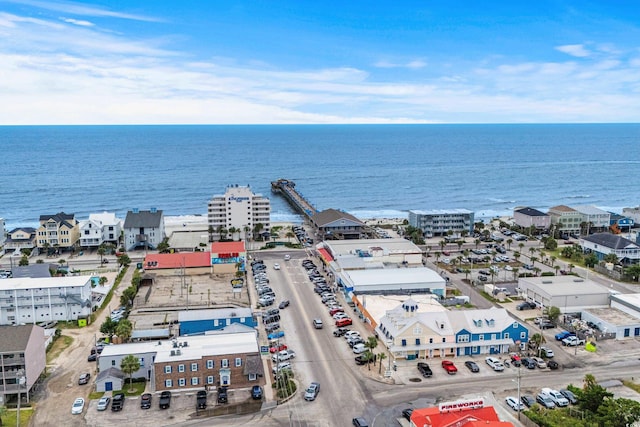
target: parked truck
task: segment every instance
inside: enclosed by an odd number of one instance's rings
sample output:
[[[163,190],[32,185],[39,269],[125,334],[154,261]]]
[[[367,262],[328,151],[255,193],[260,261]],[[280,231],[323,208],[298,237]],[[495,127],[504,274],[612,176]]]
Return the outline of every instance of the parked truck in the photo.
[[[562,344],[566,346],[576,346],[583,345],[587,342],[583,339],[579,338],[576,336],[568,336],[562,340]]]
[[[167,409],[170,407],[171,397],[171,392],[169,391],[162,391],[161,396],[160,394],[159,405],[160,409]]]

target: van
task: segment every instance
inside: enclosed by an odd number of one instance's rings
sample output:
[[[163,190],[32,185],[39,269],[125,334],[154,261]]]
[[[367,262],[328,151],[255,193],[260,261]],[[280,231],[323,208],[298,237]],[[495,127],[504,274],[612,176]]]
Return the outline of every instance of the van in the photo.
[[[317,318],[315,319],[313,319],[313,324],[316,329],[322,329],[323,327],[323,323],[321,319]]]
[[[353,323],[351,318],[343,318],[345,319],[340,319],[336,320],[335,326],[338,327],[342,327],[352,325]]]

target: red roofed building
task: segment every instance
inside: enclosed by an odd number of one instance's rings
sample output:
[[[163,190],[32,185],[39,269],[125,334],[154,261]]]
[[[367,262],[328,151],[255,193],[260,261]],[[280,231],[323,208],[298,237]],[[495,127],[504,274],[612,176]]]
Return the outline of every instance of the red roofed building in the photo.
[[[500,421],[493,407],[489,406],[484,406],[484,400],[480,399],[463,400],[454,402],[443,402],[437,407],[433,407],[414,410],[411,416],[411,427],[455,427],[464,425],[466,427],[515,427],[511,422]]]
[[[182,253],[154,254],[147,254],[145,257],[143,266],[145,270],[164,269],[189,268],[196,268],[201,267],[211,268],[211,256],[210,252],[184,252]]]
[[[237,271],[245,271],[246,251],[245,246],[243,241],[234,241],[232,242],[215,242],[211,244],[211,257],[210,261],[213,268],[213,273],[234,273]],[[235,266],[240,263],[239,267]]]

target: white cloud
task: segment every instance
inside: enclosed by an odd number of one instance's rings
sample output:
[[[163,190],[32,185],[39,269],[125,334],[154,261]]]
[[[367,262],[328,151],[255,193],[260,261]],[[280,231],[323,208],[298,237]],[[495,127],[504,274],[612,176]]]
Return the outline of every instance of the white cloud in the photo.
[[[559,51],[575,57],[587,57],[591,55],[591,52],[586,49],[583,44],[573,44],[571,45],[566,45],[556,46],[555,49]]]
[[[381,60],[375,63],[374,62],[374,67],[381,68],[399,68],[418,69],[423,68],[427,66],[426,62],[422,60],[414,60],[404,63],[397,63],[384,60]]]
[[[95,24],[89,21],[83,20],[79,20],[71,18],[60,18],[62,21],[79,26],[90,27],[94,26]]]
[[[161,20],[155,17],[125,13],[111,10],[93,5],[88,5],[74,2],[58,1],[34,0],[5,0],[5,2],[30,6],[38,8],[71,14],[85,16],[104,17],[117,18],[131,20],[153,22],[161,22]]]

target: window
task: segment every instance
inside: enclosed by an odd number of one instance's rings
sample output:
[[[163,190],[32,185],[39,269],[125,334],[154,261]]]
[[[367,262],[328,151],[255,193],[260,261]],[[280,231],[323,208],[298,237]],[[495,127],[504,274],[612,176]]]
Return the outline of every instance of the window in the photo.
[[[513,324],[513,328],[516,328],[516,330],[519,326],[518,322],[514,322]]]
[[[406,346],[407,344],[406,339],[402,339],[401,344],[402,346]]]
[[[241,367],[242,365],[242,359],[240,358],[235,358],[235,367]]]
[[[421,329],[420,325],[416,325],[413,330],[413,334],[416,335],[421,335],[422,333],[422,327]]]
[[[447,342],[446,341],[446,337],[443,337],[442,340],[443,343]]]
[[[172,372],[172,367],[169,365],[168,365],[164,367],[164,373],[167,374],[171,374]]]
[[[180,364],[179,366],[178,364],[178,372],[182,373],[185,372],[185,366],[184,364]]]
[[[191,366],[191,371],[193,372],[197,372],[198,370],[198,364],[196,363],[192,363]]]
[[[630,328],[625,328],[623,333],[624,337],[629,337],[630,333]]]
[[[418,338],[415,339],[415,343],[418,347],[420,344],[420,339]]]
[[[429,343],[432,344],[433,342],[433,338],[429,338]]]
[[[214,367],[214,361],[212,360],[207,360],[207,369],[213,369]]]
[[[197,377],[192,377],[191,380],[191,385],[196,386],[199,384],[199,378]]]
[[[634,336],[640,336],[640,328],[635,328],[634,331]]]
[[[213,384],[214,382],[214,377],[212,376],[207,376],[207,384]]]
[[[465,335],[460,335],[458,338],[458,342],[469,342],[470,336],[467,334],[463,334]]]
[[[179,385],[180,387],[184,387],[186,384],[186,380],[183,378],[181,378],[177,381],[179,381]]]
[[[527,338],[526,337],[526,332],[521,332],[520,334],[520,338],[523,339]]]
[[[508,339],[510,338],[510,334],[508,333],[504,333],[504,339]]]
[[[222,359],[222,365],[220,365],[224,368],[228,368],[229,366],[229,364],[228,359]]]
[[[144,358],[139,358],[139,363],[141,368],[144,367]]]
[[[172,380],[170,379],[166,379],[165,382],[165,386],[166,388],[170,388],[174,385],[172,385]]]
[[[249,374],[249,381],[256,381],[257,379],[257,375],[255,374]]]

